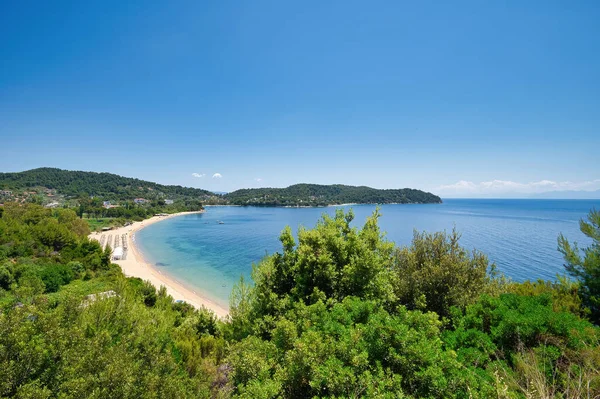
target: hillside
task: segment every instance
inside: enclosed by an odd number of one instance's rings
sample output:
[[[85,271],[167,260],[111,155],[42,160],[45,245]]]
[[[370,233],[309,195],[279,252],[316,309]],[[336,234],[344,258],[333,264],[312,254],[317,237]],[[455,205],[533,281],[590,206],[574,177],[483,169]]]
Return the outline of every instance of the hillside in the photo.
[[[400,189],[378,189],[362,186],[303,184],[292,185],[286,188],[268,188],[242,189],[226,194],[216,194],[207,190],[178,186],[164,185],[133,178],[123,177],[115,174],[64,170],[56,168],[39,168],[27,171],[12,173],[0,173],[0,190],[11,190],[23,192],[43,188],[42,193],[47,191],[54,201],[53,193],[66,197],[91,197],[116,202],[131,201],[135,198],[143,198],[154,201],[163,199],[182,200],[195,199],[207,204],[222,204],[268,206],[322,206],[348,203],[373,204],[381,204],[398,203],[402,204],[417,203],[442,203],[438,196],[422,191],[408,188]]]
[[[242,280],[232,289],[229,317],[221,319],[205,307],[197,309],[168,295],[165,287],[154,287],[150,282],[126,276],[98,241],[88,239],[89,230],[72,209],[47,209],[35,204],[8,204],[0,208],[0,398],[197,398],[201,399],[296,398],[600,398],[600,329],[591,323],[600,323],[597,276],[590,273],[576,277],[582,266],[597,271],[600,249],[597,234],[581,259],[564,237],[558,242],[573,280],[508,282],[498,276],[485,254],[461,247],[459,232],[415,233],[411,245],[400,247],[386,240],[379,226],[377,210],[358,228],[351,225],[354,215],[339,209],[333,217],[325,214],[313,229],[300,228],[295,236],[289,226],[280,233],[281,249],[252,266],[252,282]],[[582,220],[581,231],[591,237],[600,227],[600,213],[591,211],[588,222]]]
[[[400,189],[378,189],[362,186],[297,184],[284,188],[271,188],[241,189],[225,195],[224,197],[230,204],[239,205],[282,206],[320,206],[350,203],[360,203],[364,204],[371,203],[383,204],[396,203],[404,204],[415,203],[442,203],[440,197],[427,192],[408,188]]]
[[[43,186],[65,196],[80,196],[84,194],[90,196],[99,197],[106,200],[131,200],[138,197],[151,199],[160,198],[178,199],[188,197],[207,199],[215,196],[211,192],[200,189],[168,185],[163,185],[134,178],[123,177],[115,174],[64,170],[56,168],[40,168],[27,171],[12,173],[0,173],[0,189],[7,190],[25,190]]]

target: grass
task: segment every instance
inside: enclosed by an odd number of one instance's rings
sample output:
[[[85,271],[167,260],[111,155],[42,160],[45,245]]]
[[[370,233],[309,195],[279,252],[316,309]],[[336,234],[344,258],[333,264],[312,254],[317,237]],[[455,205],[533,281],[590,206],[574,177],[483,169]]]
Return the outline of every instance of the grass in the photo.
[[[100,277],[89,280],[74,280],[70,283],[60,288],[58,292],[47,294],[49,300],[59,302],[68,297],[78,297],[82,298],[87,295],[106,291],[114,289],[115,283],[113,279]]]
[[[99,231],[105,227],[120,227],[123,223],[121,219],[113,218],[89,218],[85,219],[88,224],[91,231]]]

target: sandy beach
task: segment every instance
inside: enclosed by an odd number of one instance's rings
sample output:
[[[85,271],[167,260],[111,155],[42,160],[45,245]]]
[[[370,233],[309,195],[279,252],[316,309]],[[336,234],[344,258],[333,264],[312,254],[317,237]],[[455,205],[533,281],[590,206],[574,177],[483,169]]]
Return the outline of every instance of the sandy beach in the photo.
[[[157,222],[181,215],[197,213],[201,212],[182,212],[165,216],[155,216],[140,222],[135,222],[131,225],[111,230],[104,233],[94,233],[90,234],[89,238],[99,240],[102,234],[108,234],[121,236],[127,234],[127,241],[128,253],[125,260],[113,260],[112,262],[118,264],[121,268],[124,274],[129,277],[137,277],[151,282],[157,289],[161,286],[165,286],[169,295],[170,295],[176,300],[182,300],[192,305],[197,308],[203,306],[214,311],[217,316],[222,318],[227,316],[229,310],[206,298],[202,294],[185,287],[174,279],[162,273],[145,261],[135,243],[135,233],[141,229]]]

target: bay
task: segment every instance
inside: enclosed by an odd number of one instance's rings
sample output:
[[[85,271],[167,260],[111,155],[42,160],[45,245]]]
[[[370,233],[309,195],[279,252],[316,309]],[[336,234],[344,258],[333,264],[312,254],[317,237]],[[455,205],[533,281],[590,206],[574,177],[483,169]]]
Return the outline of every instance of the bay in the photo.
[[[387,238],[399,245],[410,245],[414,230],[431,232],[456,229],[462,234],[461,246],[482,251],[497,265],[498,270],[515,280],[555,279],[557,273],[563,273],[562,255],[557,251],[557,238],[560,233],[584,246],[590,243],[579,230],[579,222],[593,207],[600,209],[600,200],[531,200],[447,199],[442,204],[386,205],[379,206],[381,212],[380,225]],[[316,208],[284,208],[217,206],[207,207],[206,213],[180,216],[151,225],[136,233],[136,241],[146,260],[165,273],[192,289],[197,290],[226,307],[232,287],[242,275],[249,279],[253,263],[259,262],[263,256],[282,249],[277,237],[287,224],[296,232],[299,226],[313,227],[324,212],[333,215],[338,208],[353,209],[355,216],[354,226],[360,226],[375,209],[375,205],[353,205],[338,207]]]

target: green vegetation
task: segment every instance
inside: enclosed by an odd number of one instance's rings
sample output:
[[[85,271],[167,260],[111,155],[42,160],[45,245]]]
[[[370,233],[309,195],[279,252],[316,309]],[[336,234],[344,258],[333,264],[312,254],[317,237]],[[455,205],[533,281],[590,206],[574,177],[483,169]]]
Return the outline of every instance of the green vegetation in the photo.
[[[79,216],[86,219],[91,230],[95,231],[105,227],[121,226],[130,221],[141,221],[156,214],[165,213],[169,214],[173,213],[189,211],[198,211],[203,209],[202,203],[198,200],[190,199],[178,200],[168,205],[163,201],[159,200],[149,201],[137,204],[133,201],[123,201],[117,206],[104,206],[103,200],[97,197],[93,198],[84,197],[78,199],[79,206],[75,210]]]
[[[5,202],[32,203],[43,205],[50,208],[66,208],[75,209],[78,216],[87,219],[89,227],[93,230],[98,230],[104,227],[119,226],[129,221],[139,221],[160,213],[171,213],[202,210],[205,202],[218,202],[220,197],[205,190],[173,186],[167,186],[140,180],[118,176],[113,174],[62,170],[54,168],[41,168],[28,171],[15,173],[0,173],[0,189],[7,190],[12,194],[2,196]]]
[[[411,247],[396,248],[384,239],[377,226],[378,212],[369,218],[362,229],[350,228],[351,215],[339,211],[333,219],[325,215],[314,230],[299,230],[297,244],[288,228],[281,235],[283,251],[267,258],[253,270],[254,287],[241,282],[232,295],[230,323],[225,326],[226,337],[233,342],[230,358],[236,394],[240,397],[398,397],[459,398],[592,397],[600,393],[600,331],[580,316],[582,310],[569,282],[516,284],[496,277],[493,267],[481,253],[469,253],[458,245],[459,234],[415,234]],[[554,301],[565,300],[566,306]]]
[[[99,201],[90,212],[96,217],[132,217],[128,210],[135,208],[134,198],[141,198],[147,201],[143,203],[154,208],[164,208],[166,199],[174,200],[174,204],[164,209],[181,209],[187,210],[196,203],[266,206],[321,206],[350,203],[404,204],[419,203],[441,203],[441,199],[433,194],[413,189],[388,189],[382,190],[361,186],[298,184],[284,188],[241,189],[224,195],[218,195],[205,190],[175,186],[168,186],[106,173],[100,173],[62,170],[54,168],[41,168],[23,172],[13,173],[0,173],[0,188],[29,193],[21,198],[45,205],[51,201],[43,195],[50,194],[53,201],[54,194],[58,194],[87,204],[86,198]],[[123,209],[109,208],[105,211],[101,211],[103,201],[109,201]]]
[[[497,276],[485,255],[461,248],[458,233],[415,233],[412,244],[402,249],[385,240],[378,226],[378,211],[360,228],[350,226],[354,214],[338,211],[334,217],[323,216],[314,229],[300,229],[296,240],[288,227],[281,234],[282,251],[267,257],[252,269],[253,285],[241,280],[232,293],[230,317],[219,321],[212,312],[173,301],[165,292],[137,278],[125,278],[96,241],[87,240],[88,226],[70,209],[46,209],[36,204],[7,204],[0,215],[0,397],[35,398],[407,398],[591,398],[600,396],[600,331],[586,316],[594,317],[596,277],[587,269],[578,282],[566,280],[514,283]],[[560,238],[569,271],[593,264],[595,247],[587,248],[582,259],[573,256],[578,251]],[[581,230],[594,225],[594,212]]]
[[[91,231],[99,231],[107,227],[119,227],[125,224],[127,219],[109,218],[87,218],[86,221]]]
[[[583,258],[576,243],[572,245],[563,235],[559,236],[559,250],[564,254],[566,262],[566,271],[580,282],[581,295],[582,299],[590,314],[592,319],[596,324],[600,324],[600,211],[594,210],[590,212],[587,221],[583,220],[580,221],[580,229],[587,237],[591,238],[593,243],[588,247],[583,250]]]
[[[232,205],[278,206],[321,206],[350,203],[371,204],[385,204],[396,203],[400,204],[423,203],[442,203],[441,199],[433,194],[413,189],[374,189],[369,187],[359,186],[302,184],[298,184],[283,188],[267,188],[243,189],[228,193],[223,197]]]
[[[102,251],[98,243],[87,239],[87,225],[71,210],[50,210],[34,204],[22,205],[10,204],[4,208],[0,222],[0,397],[35,398],[141,398],[151,397],[192,398],[224,397],[222,381],[226,376],[226,369],[219,369],[227,345],[219,335],[214,316],[206,310],[195,310],[188,305],[174,302],[163,289],[159,290],[137,279],[125,279],[118,266],[109,264],[110,253]]]
[[[151,200],[164,198],[171,199],[191,198],[200,199],[206,199],[215,195],[205,190],[178,186],[162,185],[137,179],[124,177],[115,174],[64,170],[53,168],[39,168],[27,171],[12,173],[0,173],[0,188],[11,189],[27,189],[39,187],[44,187],[55,190],[64,195],[74,197],[89,196],[98,197],[108,201],[130,201],[136,198],[143,198]]]

